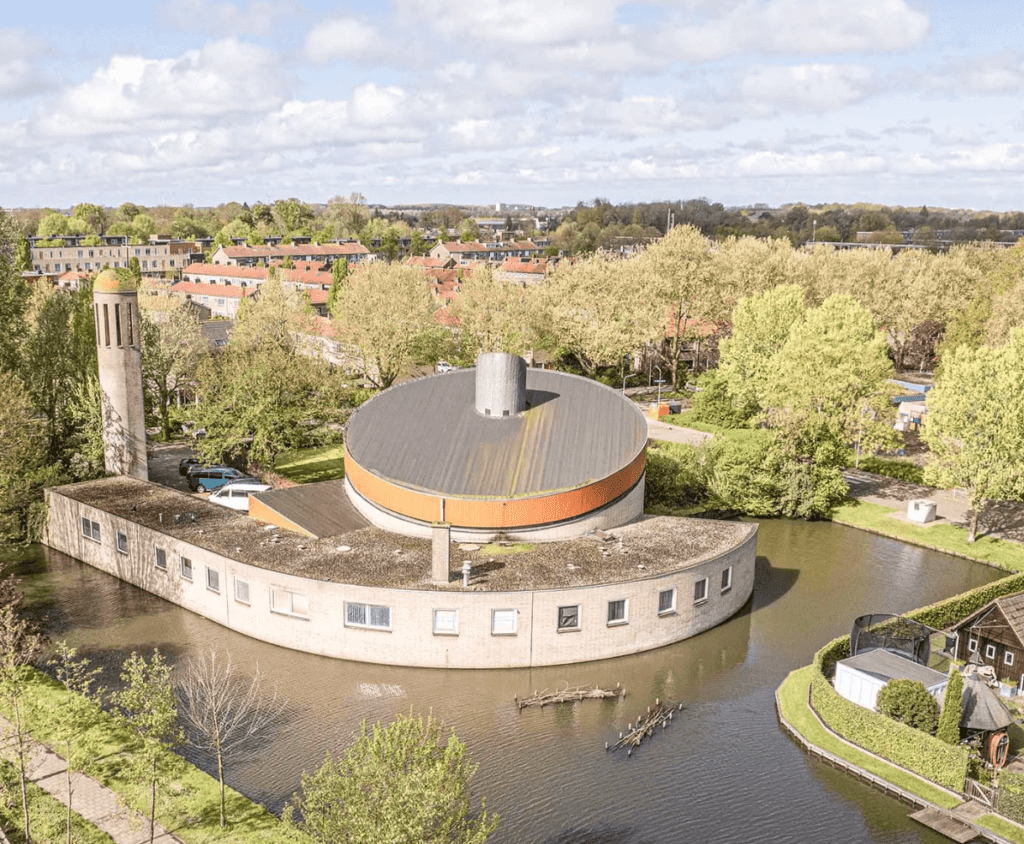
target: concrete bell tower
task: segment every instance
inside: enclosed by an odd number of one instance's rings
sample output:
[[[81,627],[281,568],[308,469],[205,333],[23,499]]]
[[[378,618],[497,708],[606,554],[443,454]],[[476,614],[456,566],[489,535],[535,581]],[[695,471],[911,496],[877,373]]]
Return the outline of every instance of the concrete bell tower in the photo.
[[[148,468],[141,360],[141,338],[137,284],[127,271],[121,273],[108,269],[98,275],[93,286],[98,354],[99,379],[102,395],[103,430],[105,468],[109,472],[148,480]]]

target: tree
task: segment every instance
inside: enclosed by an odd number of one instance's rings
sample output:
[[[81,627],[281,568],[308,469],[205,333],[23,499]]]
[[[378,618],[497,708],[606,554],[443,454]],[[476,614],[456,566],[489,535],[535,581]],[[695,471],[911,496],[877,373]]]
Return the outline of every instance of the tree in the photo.
[[[348,261],[343,257],[339,257],[334,260],[331,267],[332,281],[328,294],[326,302],[326,306],[329,313],[333,313],[336,307],[337,301],[348,275]]]
[[[31,713],[25,694],[31,663],[41,649],[42,638],[33,625],[21,612],[23,599],[17,583],[10,576],[0,580],[0,691],[9,720],[9,750],[12,754],[19,777],[23,817],[24,841],[31,842],[28,790],[28,767],[31,751],[31,738],[27,730]]]
[[[287,816],[299,813],[298,827],[319,841],[358,844],[398,844],[405,842],[483,844],[498,825],[499,817],[486,811],[486,803],[482,799],[478,816],[471,813],[472,797],[469,786],[478,766],[467,756],[464,743],[451,730],[446,740],[444,725],[432,717],[399,716],[386,727],[377,722],[370,731],[364,721],[355,744],[337,761],[329,757],[315,774],[303,773],[300,793],[295,794]]]
[[[498,279],[490,268],[478,268],[461,282],[461,290],[452,307],[453,313],[459,324],[460,358],[470,366],[480,353],[501,351],[521,356],[532,345],[532,307],[531,294],[534,289],[515,282],[505,282]]]
[[[907,679],[890,680],[879,692],[876,701],[876,708],[878,712],[899,722],[931,734],[935,733],[939,718],[939,704],[921,682]]]
[[[424,238],[419,229],[415,229],[411,232],[410,239],[410,245],[409,250],[410,254],[416,256],[424,255],[430,250],[430,244]]]
[[[88,738],[89,730],[101,721],[102,713],[99,703],[101,693],[94,685],[101,668],[90,668],[88,660],[77,656],[77,651],[64,640],[57,642],[54,655],[49,661],[54,677],[63,684],[69,693],[54,726],[54,732],[62,747],[66,762],[65,770],[67,794],[66,837],[67,844],[71,844],[72,808],[75,781],[73,771],[87,766],[94,757],[98,748]]]
[[[156,648],[150,661],[134,651],[122,666],[121,678],[126,687],[111,696],[121,720],[134,736],[135,746],[126,758],[126,774],[132,783],[149,789],[150,799],[149,819],[150,823],[150,844],[154,841],[156,805],[158,785],[168,773],[169,752],[183,741],[182,731],[178,724],[177,704],[171,679],[171,668]]]
[[[130,223],[144,210],[135,204],[130,202],[124,202],[118,209],[118,219]]]
[[[287,702],[278,697],[276,690],[268,693],[265,676],[258,669],[249,676],[236,672],[230,656],[221,659],[214,647],[207,654],[192,658],[179,685],[182,718],[188,729],[188,742],[201,751],[213,754],[216,758],[220,791],[220,826],[226,826],[225,777],[226,764],[248,746],[255,746],[264,738],[282,713]]]
[[[23,539],[28,533],[28,514],[30,506],[41,496],[41,486],[47,479],[54,480],[55,470],[46,470],[47,463],[45,434],[21,383],[13,373],[0,370],[0,442],[4,443],[0,451],[0,540],[15,541]]]
[[[93,233],[98,234],[103,233],[106,227],[107,218],[106,211],[100,206],[90,203],[80,203],[73,208],[71,212],[71,216],[81,220],[86,223]]]
[[[19,368],[29,290],[18,270],[18,245],[21,240],[19,228],[12,215],[0,209],[0,320],[5,328],[0,333],[0,371],[14,372]]]
[[[960,726],[962,715],[963,678],[961,672],[955,666],[951,667],[941,712],[936,733],[937,738],[953,746],[960,742]]]
[[[335,304],[335,335],[356,352],[356,364],[366,378],[379,388],[387,388],[400,376],[404,374],[429,335],[436,335],[442,328],[434,317],[435,307],[421,270],[404,265],[375,262],[351,274]]]
[[[987,504],[992,499],[1020,497],[1024,489],[1024,328],[1010,329],[1007,344],[995,348],[984,346],[974,349],[966,344],[944,356],[940,374],[928,398],[928,420],[921,437],[930,448],[930,458],[925,468],[925,482],[945,488],[959,487],[968,491],[971,509],[967,541],[975,542],[979,521]]]
[[[480,227],[473,218],[465,218],[459,225],[458,229],[461,242],[468,243],[479,241],[480,237]]]

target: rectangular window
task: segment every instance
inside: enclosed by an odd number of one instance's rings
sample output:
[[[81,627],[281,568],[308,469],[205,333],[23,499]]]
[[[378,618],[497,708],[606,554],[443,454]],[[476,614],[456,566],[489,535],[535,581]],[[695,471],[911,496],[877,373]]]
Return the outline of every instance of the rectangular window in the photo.
[[[1011,651],[1006,651],[1004,655],[1004,664],[1011,667],[1014,663],[1014,655]]]
[[[207,588],[215,592],[219,593],[220,589],[219,584],[219,573],[217,570],[207,566],[206,571],[207,576],[206,581]]]
[[[731,589],[732,573],[732,566],[731,566],[721,571],[721,593],[726,593]]]
[[[516,610],[512,609],[497,609],[492,611],[492,618],[491,629],[492,635],[516,635],[516,621],[517,617]]]
[[[104,343],[106,347],[110,347],[109,313],[108,304],[104,303],[103,306],[103,323]]]
[[[433,612],[433,633],[439,635],[458,635],[458,610],[441,610],[435,609]]]
[[[703,578],[695,583],[694,588],[694,604],[698,604],[707,600],[708,594],[708,578]]]
[[[181,555],[180,560],[180,569],[182,578],[192,582],[193,576],[193,569],[191,560]]]
[[[245,581],[235,578],[235,600],[240,603],[246,604],[250,604],[249,589],[249,584]]]
[[[607,621],[608,625],[623,624],[627,623],[627,599],[621,599],[608,602],[608,610]]]
[[[579,605],[573,605],[571,606],[563,606],[558,608],[558,631],[580,630],[580,620]]]
[[[307,595],[290,591],[279,587],[271,587],[271,612],[305,618],[309,617],[309,600]]]
[[[128,551],[128,539],[125,533],[116,530],[116,548],[119,553],[127,555]]]
[[[132,303],[127,303],[127,317],[126,321],[128,346],[134,346],[133,315]]]
[[[996,646],[993,644],[987,644],[985,650],[985,659],[994,659],[996,655]]]
[[[978,642],[976,637],[971,636],[968,640],[968,652],[973,653],[977,650]]]
[[[346,602],[345,607],[345,626],[368,627],[382,629],[390,629],[391,625],[390,612],[390,607]]]
[[[101,542],[100,527],[98,523],[87,518],[83,517],[82,520],[82,532],[84,536],[97,542]]]
[[[167,569],[166,554],[164,549],[158,547],[155,550],[155,566],[160,569],[165,570]]]
[[[117,347],[122,347],[121,318],[121,309],[119,304],[114,304],[114,315],[116,338],[116,343]]]
[[[670,589],[659,592],[658,607],[658,614],[663,615],[675,612],[675,599],[676,591],[674,587]]]

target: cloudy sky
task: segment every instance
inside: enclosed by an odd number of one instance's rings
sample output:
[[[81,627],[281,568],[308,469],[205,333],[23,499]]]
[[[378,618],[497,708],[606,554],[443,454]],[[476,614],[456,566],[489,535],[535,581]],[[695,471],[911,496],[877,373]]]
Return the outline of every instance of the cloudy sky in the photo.
[[[705,197],[728,204],[859,201],[1001,210],[1024,209],[1024,53],[1020,8],[1009,0],[652,0],[648,2],[537,0],[403,0],[336,3],[313,0],[102,0],[92,3],[7,4],[0,31],[0,206],[69,206],[78,202],[202,205],[296,197],[313,202],[358,190],[371,202],[525,202],[555,206],[601,196],[619,201]]]

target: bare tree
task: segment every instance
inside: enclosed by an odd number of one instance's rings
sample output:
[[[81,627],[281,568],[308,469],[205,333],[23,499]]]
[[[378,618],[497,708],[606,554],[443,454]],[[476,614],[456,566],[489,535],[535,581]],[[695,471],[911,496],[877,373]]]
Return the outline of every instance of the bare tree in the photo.
[[[276,688],[268,691],[265,675],[257,668],[250,674],[236,671],[230,655],[221,656],[214,647],[207,654],[192,658],[179,685],[180,713],[188,729],[189,743],[200,750],[216,755],[220,787],[220,821],[222,828],[227,823],[225,801],[225,768],[228,761],[248,744],[262,738],[283,712],[288,701],[279,697]]]

